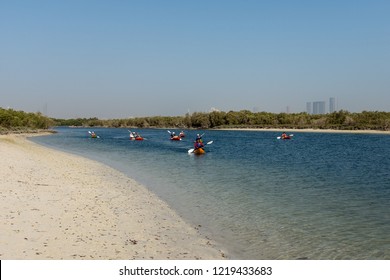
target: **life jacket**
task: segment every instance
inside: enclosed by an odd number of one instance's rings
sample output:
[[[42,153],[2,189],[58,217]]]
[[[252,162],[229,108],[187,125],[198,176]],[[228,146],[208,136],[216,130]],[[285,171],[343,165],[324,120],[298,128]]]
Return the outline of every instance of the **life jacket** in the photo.
[[[196,148],[194,149],[202,148],[204,145],[201,140],[197,140],[199,141],[195,141],[194,147]]]

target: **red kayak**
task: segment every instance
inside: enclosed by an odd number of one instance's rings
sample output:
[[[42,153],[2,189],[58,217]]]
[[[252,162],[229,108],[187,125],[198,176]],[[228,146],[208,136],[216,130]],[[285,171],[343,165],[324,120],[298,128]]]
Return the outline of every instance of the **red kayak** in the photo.
[[[170,138],[172,141],[180,141],[181,139],[181,137],[179,136],[174,136]]]
[[[130,140],[135,140],[140,141],[144,140],[144,138],[140,136],[136,136],[138,137],[130,137]]]
[[[292,137],[295,135],[291,134],[290,135],[286,135],[278,136],[277,139],[287,140],[292,139]]]

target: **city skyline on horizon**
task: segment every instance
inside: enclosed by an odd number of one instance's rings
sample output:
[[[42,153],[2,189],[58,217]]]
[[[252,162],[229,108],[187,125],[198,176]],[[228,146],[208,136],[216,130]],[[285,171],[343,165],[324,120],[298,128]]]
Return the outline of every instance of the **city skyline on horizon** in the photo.
[[[339,108],[337,103],[338,99],[335,97],[329,97],[327,102],[326,100],[322,100],[310,101],[306,102],[306,109],[299,110],[295,111],[291,111],[290,106],[287,105],[284,110],[280,110],[279,112],[272,112],[264,110],[260,111],[258,106],[250,108],[244,108],[240,110],[229,110],[225,111],[215,107],[212,107],[203,111],[195,111],[191,112],[188,108],[186,113],[181,115],[196,113],[209,113],[214,111],[221,112],[237,111],[246,110],[256,113],[262,112],[273,113],[277,114],[280,113],[292,113],[290,114],[299,113],[303,113],[305,112],[309,114],[326,114],[343,110],[349,112],[354,112],[344,108]],[[42,106],[42,110],[38,110],[31,113],[40,113],[46,116],[56,118],[52,116],[47,112],[50,112],[48,103],[44,103]],[[321,112],[313,113],[313,103],[321,104],[322,107]],[[165,116],[182,116],[180,115],[150,115],[146,116],[139,116],[142,117]],[[3,109],[21,110],[20,109],[8,106]],[[76,118],[93,118],[98,116],[85,116],[83,117],[73,117]],[[129,118],[140,117],[138,116],[132,116],[130,115],[122,118]],[[360,113],[368,110],[363,110],[355,113]],[[378,111],[377,109],[373,111]],[[31,112],[30,110],[26,112]]]
[[[306,102],[306,113],[311,114],[323,114],[332,113],[338,111],[339,111],[336,97],[329,97],[328,102],[328,103],[324,100],[310,101]],[[328,105],[328,106],[325,105],[329,104]]]

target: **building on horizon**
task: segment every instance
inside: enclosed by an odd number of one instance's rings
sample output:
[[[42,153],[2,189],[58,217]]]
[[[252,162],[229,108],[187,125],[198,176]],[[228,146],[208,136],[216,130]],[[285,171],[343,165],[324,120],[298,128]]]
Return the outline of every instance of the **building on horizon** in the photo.
[[[221,110],[217,108],[213,107],[211,107],[209,111],[209,113],[214,112],[221,112]]]
[[[326,105],[325,101],[317,101],[313,102],[313,114],[324,114],[326,113],[325,109]]]
[[[307,102],[306,105],[306,113],[308,114],[312,114],[312,102]]]
[[[332,97],[330,98],[329,99],[329,113],[333,113],[333,112],[337,111],[336,98]]]

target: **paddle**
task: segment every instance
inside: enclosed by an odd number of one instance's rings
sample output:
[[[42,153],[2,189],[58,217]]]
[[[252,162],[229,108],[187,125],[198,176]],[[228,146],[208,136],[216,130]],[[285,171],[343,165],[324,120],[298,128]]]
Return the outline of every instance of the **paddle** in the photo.
[[[193,153],[195,149],[190,149],[189,151],[188,149],[188,154],[189,154]],[[213,141],[210,141],[205,144],[205,145],[209,145],[213,143]]]
[[[291,134],[290,133],[289,137],[293,137],[295,135]],[[278,135],[277,139],[281,139],[283,137],[279,136]]]

